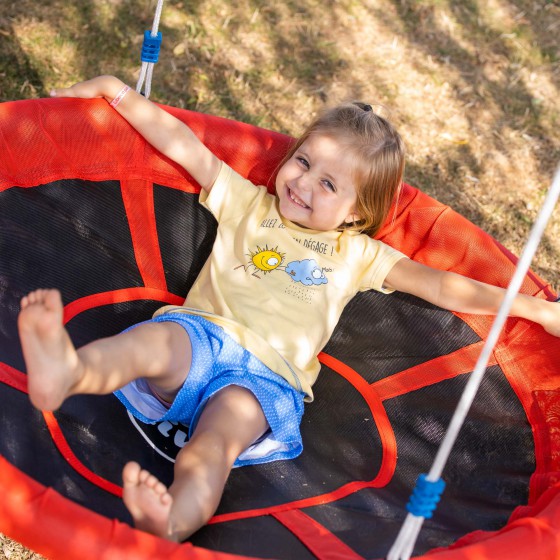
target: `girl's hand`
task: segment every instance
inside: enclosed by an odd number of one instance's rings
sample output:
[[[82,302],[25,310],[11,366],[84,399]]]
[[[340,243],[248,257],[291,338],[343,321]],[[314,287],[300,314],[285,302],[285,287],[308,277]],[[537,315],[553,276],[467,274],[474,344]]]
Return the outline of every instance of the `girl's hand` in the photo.
[[[66,97],[92,99],[93,98],[104,98],[110,102],[117,95],[125,84],[117,78],[110,76],[100,76],[90,80],[78,83],[68,88],[53,89],[50,93],[50,97]]]

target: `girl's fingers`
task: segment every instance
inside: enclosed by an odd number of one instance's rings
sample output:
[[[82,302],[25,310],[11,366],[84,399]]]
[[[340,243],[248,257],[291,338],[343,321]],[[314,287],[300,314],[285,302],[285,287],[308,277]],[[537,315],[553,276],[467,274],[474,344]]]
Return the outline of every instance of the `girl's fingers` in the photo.
[[[77,96],[73,88],[58,88],[60,89],[55,89],[51,90],[50,95],[52,97],[77,97]]]
[[[90,80],[79,82],[67,88],[55,88],[50,93],[50,97],[65,97],[91,99],[94,98],[102,98],[108,96],[112,99],[111,95],[114,97],[120,90],[124,84],[116,78],[111,76],[100,76]]]
[[[89,81],[87,82],[80,82],[68,88],[59,88],[53,89],[50,93],[50,97],[60,97],[83,98],[87,99],[92,98],[103,97],[100,94],[100,89],[94,81]]]

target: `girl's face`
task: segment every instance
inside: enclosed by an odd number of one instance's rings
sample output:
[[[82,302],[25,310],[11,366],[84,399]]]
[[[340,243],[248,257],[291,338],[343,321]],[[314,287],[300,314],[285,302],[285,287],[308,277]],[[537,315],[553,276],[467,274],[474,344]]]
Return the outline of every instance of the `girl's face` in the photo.
[[[352,172],[355,166],[354,157],[341,143],[331,137],[318,134],[311,134],[289,160],[280,168],[276,180],[276,185],[280,214],[285,218],[299,225],[310,229],[323,231],[334,230],[345,222],[352,222],[359,219],[355,211],[356,199],[356,187]]]

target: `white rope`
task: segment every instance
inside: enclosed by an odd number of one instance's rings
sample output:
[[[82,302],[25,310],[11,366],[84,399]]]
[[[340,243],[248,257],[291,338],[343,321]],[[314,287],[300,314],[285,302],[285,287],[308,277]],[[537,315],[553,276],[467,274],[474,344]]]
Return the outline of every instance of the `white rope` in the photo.
[[[140,75],[136,87],[136,92],[141,94],[143,85],[144,87],[144,97],[149,98],[151,91],[151,87],[154,65],[156,63],[143,61],[142,63]],[[160,23],[164,0],[158,0],[152,28],[150,35],[153,38],[157,37]]]
[[[534,225],[499,310],[475,367],[462,395],[443,441],[439,449],[427,478],[431,483],[439,480],[457,437],[478,390],[490,358],[511,309],[514,299],[518,293],[558,199],[560,195],[560,166],[556,173],[549,191]],[[399,534],[387,557],[387,560],[409,560],[423,522],[424,518],[408,514]]]

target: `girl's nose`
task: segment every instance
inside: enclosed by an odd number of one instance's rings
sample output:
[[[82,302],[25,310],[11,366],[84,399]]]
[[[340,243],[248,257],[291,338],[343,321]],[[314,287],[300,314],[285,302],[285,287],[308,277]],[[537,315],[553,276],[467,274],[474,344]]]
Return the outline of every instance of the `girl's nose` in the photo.
[[[308,172],[304,172],[298,179],[297,181],[297,185],[300,190],[305,191],[311,190],[312,186],[312,180],[309,173]]]

